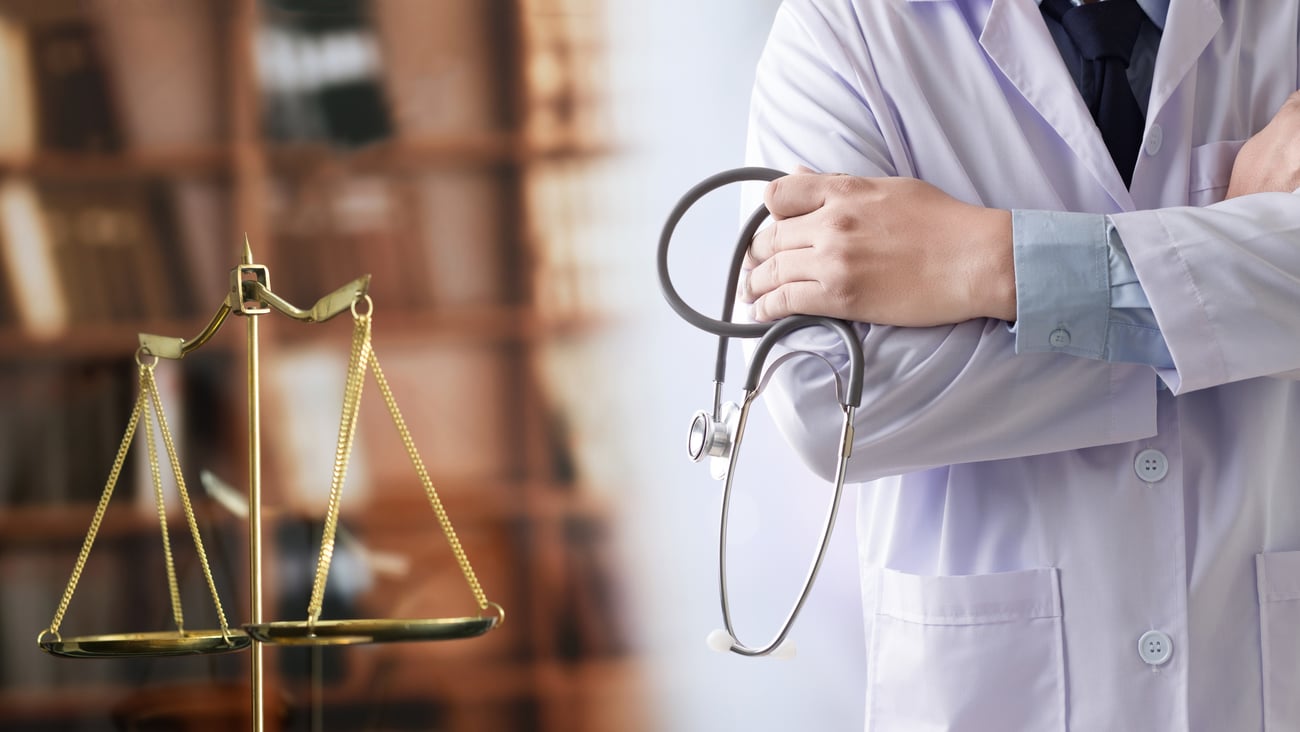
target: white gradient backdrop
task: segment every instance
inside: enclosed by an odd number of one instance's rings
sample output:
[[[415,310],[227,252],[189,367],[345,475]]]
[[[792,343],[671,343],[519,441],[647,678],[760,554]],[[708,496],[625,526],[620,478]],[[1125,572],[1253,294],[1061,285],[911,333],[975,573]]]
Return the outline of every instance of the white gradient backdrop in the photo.
[[[743,164],[745,130],[753,70],[778,4],[777,0],[612,0],[608,12],[615,134],[627,148],[610,168],[606,204],[617,223],[605,269],[617,308],[631,322],[621,335],[610,336],[592,362],[604,374],[603,397],[611,436],[609,473],[598,478],[618,480],[629,626],[649,672],[653,728],[678,732],[714,730],[862,729],[865,667],[854,537],[855,495],[848,489],[828,561],[792,636],[800,649],[795,660],[748,659],[707,649],[704,637],[721,624],[717,582],[717,527],[721,485],[684,456],[688,416],[709,406],[715,340],[678,320],[661,298],[654,275],[654,248],[663,218],[682,191],[712,173]],[[801,469],[764,414],[757,415],[744,449],[732,530],[732,604],[742,638],[751,643],[766,642],[786,613],[802,579],[826,509],[831,488]],[[740,218],[738,186],[721,191],[686,222],[670,263],[686,299],[712,314],[720,307],[724,273]],[[738,398],[741,356],[734,347],[727,397]]]

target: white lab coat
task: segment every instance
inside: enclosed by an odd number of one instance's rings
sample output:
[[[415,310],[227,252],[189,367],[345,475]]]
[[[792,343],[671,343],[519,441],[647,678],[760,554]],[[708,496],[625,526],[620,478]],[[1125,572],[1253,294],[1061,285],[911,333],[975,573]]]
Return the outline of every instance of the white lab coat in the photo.
[[[1300,730],[1300,387],[1300,195],[1262,194],[1220,203],[1239,144],[1266,124],[1297,83],[1298,4],[1293,0],[1173,0],[1164,24],[1144,142],[1129,194],[1115,169],[1032,0],[787,0],[759,65],[751,119],[750,162],[789,170],[802,163],[820,171],[921,177],[962,200],[994,207],[1112,213],[1177,366],[1167,371],[1049,353],[1014,354],[1014,336],[1003,322],[976,321],[924,330],[859,325],[867,358],[866,390],[856,427],[851,479],[863,482],[858,529],[868,643],[867,728],[880,731]],[[769,406],[799,453],[823,475],[832,470],[840,419],[830,368],[812,357],[784,365],[768,392]],[[831,335],[805,330],[789,338],[790,346],[821,351],[842,367],[846,360]],[[1142,650],[1137,641],[1150,630],[1166,634]]]

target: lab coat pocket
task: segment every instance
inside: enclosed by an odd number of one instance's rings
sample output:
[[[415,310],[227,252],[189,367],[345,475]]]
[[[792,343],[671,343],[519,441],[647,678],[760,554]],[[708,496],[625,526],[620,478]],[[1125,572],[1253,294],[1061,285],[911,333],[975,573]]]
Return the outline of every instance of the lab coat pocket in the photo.
[[[1295,693],[1300,687],[1300,551],[1256,554],[1256,568],[1261,630],[1261,650],[1265,730],[1294,730],[1300,728],[1300,696]]]
[[[1202,207],[1224,200],[1237,154],[1245,143],[1244,139],[1216,142],[1192,148],[1189,171],[1188,205]]]
[[[1058,572],[1054,567],[983,575],[926,577],[882,569],[879,579],[868,669],[868,729],[877,732],[913,732],[917,730],[1028,732],[1065,731],[1065,687],[1062,618]]]

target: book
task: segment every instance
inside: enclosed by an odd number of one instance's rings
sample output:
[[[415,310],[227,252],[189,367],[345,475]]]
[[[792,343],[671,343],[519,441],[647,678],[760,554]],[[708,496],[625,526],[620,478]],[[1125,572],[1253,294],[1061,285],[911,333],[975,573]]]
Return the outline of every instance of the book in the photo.
[[[477,0],[440,0],[431,3],[406,0],[372,0],[372,8],[383,64],[382,80],[391,106],[395,129],[402,139],[417,140],[478,133],[503,128],[505,101],[503,93],[504,60],[508,58],[510,38],[497,27],[492,4]]]
[[[83,362],[85,363],[32,361],[8,364],[0,374],[0,386],[10,397],[0,417],[0,506],[55,505],[71,502],[93,502],[99,499],[134,403],[134,364],[130,359]],[[115,493],[129,504],[134,485],[134,466],[126,464]]]
[[[68,457],[68,436],[63,429],[66,410],[61,406],[63,374],[60,369],[41,368],[29,363],[9,364],[0,375],[0,385],[9,396],[4,410],[0,410],[0,451],[0,506],[19,506],[57,503],[66,501],[71,467]]]
[[[70,318],[68,300],[57,264],[50,233],[34,186],[26,179],[10,178],[0,182],[0,243],[18,320],[25,331],[37,337],[51,337],[65,330]]]
[[[386,311],[416,309],[426,304],[428,286],[424,253],[415,238],[410,204],[402,195],[401,187],[394,179],[371,174],[340,180],[330,186],[328,211],[330,231],[326,236],[329,244],[316,254],[327,258],[332,278],[319,284],[321,294],[364,273],[371,273],[370,293],[376,304]]]
[[[416,245],[423,251],[424,277],[430,302],[436,307],[484,306],[500,303],[508,291],[508,269],[522,267],[522,262],[508,261],[501,241],[509,235],[505,184],[494,171],[449,169],[425,172],[413,179],[414,210],[417,218],[412,227],[419,239]]]
[[[189,291],[193,293],[188,306],[198,309],[194,314],[205,317],[216,310],[230,290],[229,273],[241,259],[243,242],[231,224],[233,213],[230,188],[217,181],[204,178],[183,178],[167,183],[169,201],[159,204],[165,209],[169,203],[175,219],[175,238],[164,242],[182,261],[177,270],[184,270]]]
[[[270,208],[276,242],[272,264],[276,276],[274,287],[286,299],[307,306],[326,293],[366,273],[372,275],[369,291],[377,307],[386,312],[417,310],[429,306],[431,299],[426,253],[417,230],[418,205],[402,180],[382,175],[363,175],[330,180],[286,179],[277,181]]]
[[[39,142],[42,149],[55,151],[100,153],[115,152],[122,148],[122,136],[112,99],[109,79],[95,27],[85,19],[71,19],[32,26],[30,37],[31,62],[35,73]]]
[[[511,387],[509,352],[490,345],[388,341],[378,331],[375,351],[393,394],[434,485],[469,489],[484,482],[508,478],[518,467],[520,459],[513,439],[508,395]],[[372,377],[368,377],[358,424],[357,442],[365,449],[371,468],[369,477],[376,495],[399,497],[421,490],[414,469]]]
[[[38,190],[45,225],[72,323],[136,322],[190,316],[198,311],[183,250],[177,245],[175,220],[165,185],[150,181],[129,180],[108,182],[45,180]]]
[[[603,75],[608,67],[602,58],[604,51],[602,40],[605,30],[599,5],[588,0],[523,0],[522,7],[525,86],[525,136],[533,147],[551,149],[596,144],[608,135],[609,122],[606,118],[605,103],[609,81]]]
[[[223,107],[228,82],[225,62],[228,10],[216,0],[130,0],[88,0],[87,16],[102,35],[104,56],[111,70],[124,141],[131,150],[190,149],[214,146],[225,138],[228,115]]]
[[[0,99],[5,100],[6,112],[0,115],[0,157],[20,159],[33,155],[37,147],[36,114],[29,43],[25,27],[12,19],[0,13]]]
[[[390,137],[392,125],[381,82],[378,45],[361,0],[335,0],[324,5],[285,0],[263,0],[263,26],[258,41],[258,71],[263,90],[263,126],[269,138],[280,141],[328,142],[343,147],[355,147]]]

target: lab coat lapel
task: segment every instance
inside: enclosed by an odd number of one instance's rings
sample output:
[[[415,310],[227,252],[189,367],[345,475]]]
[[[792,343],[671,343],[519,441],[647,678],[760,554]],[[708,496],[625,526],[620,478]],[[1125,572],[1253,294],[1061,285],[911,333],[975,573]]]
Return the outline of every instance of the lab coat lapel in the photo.
[[[1147,129],[1159,116],[1164,107],[1223,23],[1217,0],[1172,0],[1162,35],[1152,83],[1152,89],[1147,118]]]
[[[1079,161],[1108,193],[1120,210],[1131,210],[1134,206],[1131,196],[1115,166],[1100,134],[1074,84],[1036,4],[1031,0],[993,0],[979,40],[984,50],[1010,82],[1056,132]]]

